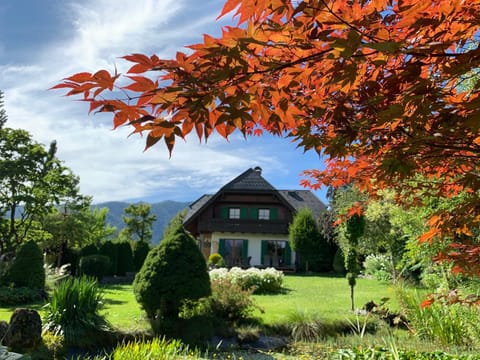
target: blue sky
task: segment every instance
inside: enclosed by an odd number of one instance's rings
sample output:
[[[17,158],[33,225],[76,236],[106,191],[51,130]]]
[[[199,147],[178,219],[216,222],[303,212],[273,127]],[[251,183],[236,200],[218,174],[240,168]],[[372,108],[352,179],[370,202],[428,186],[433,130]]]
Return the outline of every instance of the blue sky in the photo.
[[[217,137],[204,144],[194,137],[178,143],[171,159],[163,145],[158,145],[143,153],[144,139],[137,136],[128,137],[131,129],[123,128],[112,131],[111,118],[103,115],[87,115],[86,105],[72,99],[63,97],[61,92],[47,90],[63,78],[79,71],[95,71],[101,68],[112,70],[116,66],[121,73],[129,65],[119,59],[123,55],[139,52],[170,58],[185,45],[200,42],[204,33],[218,35],[221,27],[231,20],[230,16],[220,21],[215,20],[223,5],[223,0],[20,0],[0,0],[0,88],[4,93],[9,127],[28,129],[37,141],[46,144],[57,139],[59,158],[80,177],[82,193],[93,196],[94,202],[113,201],[147,201],[154,202],[164,200],[192,201],[205,193],[213,193],[226,183],[250,167],[259,166],[263,168],[263,176],[278,189],[300,189],[301,170],[322,167],[322,162],[315,153],[304,153],[288,140],[266,136],[244,140],[238,133],[227,142]],[[325,201],[325,191],[317,191],[316,195]]]

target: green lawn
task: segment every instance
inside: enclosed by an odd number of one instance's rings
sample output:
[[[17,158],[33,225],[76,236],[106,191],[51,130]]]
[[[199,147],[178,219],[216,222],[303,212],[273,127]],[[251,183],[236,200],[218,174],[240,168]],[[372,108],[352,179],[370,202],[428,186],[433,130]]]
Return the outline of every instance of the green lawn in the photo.
[[[116,327],[126,330],[140,330],[150,328],[144,317],[144,313],[135,299],[132,286],[130,285],[111,285],[104,288],[105,306],[102,312],[106,315],[107,319]]]
[[[284,282],[285,293],[277,295],[255,295],[256,303],[265,310],[264,314],[256,313],[256,316],[261,317],[266,324],[284,320],[290,312],[301,311],[316,312],[322,317],[328,320],[344,320],[350,313],[350,291],[346,279],[342,277],[310,276],[287,275]],[[144,314],[135,300],[131,285],[111,285],[104,287],[105,305],[103,312],[111,323],[116,327],[126,330],[136,330],[147,329],[148,325],[144,318]],[[393,287],[373,280],[363,279],[358,279],[355,294],[356,307],[360,308],[371,299],[378,303],[383,296],[391,298],[389,305],[392,309],[398,307],[395,296]],[[14,308],[0,308],[0,320],[8,321]],[[42,305],[34,305],[33,308],[42,311]]]
[[[285,277],[284,286],[287,290],[285,294],[275,295],[258,295],[254,296],[258,304],[265,310],[265,314],[258,314],[267,324],[280,321],[292,312],[299,311],[315,312],[325,319],[332,320],[344,320],[346,316],[351,315],[350,289],[346,279],[342,277],[310,276],[302,276],[290,275]],[[355,288],[355,308],[361,308],[367,302],[372,300],[379,304],[381,298],[386,297],[390,298],[388,305],[391,309],[397,309],[398,307],[393,286],[381,283],[375,280],[364,279],[357,279],[357,285]]]

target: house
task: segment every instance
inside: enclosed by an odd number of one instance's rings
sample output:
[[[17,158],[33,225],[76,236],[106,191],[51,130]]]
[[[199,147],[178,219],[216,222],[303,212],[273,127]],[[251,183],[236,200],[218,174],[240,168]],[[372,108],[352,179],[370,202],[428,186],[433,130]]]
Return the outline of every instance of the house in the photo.
[[[306,207],[310,208],[316,217],[327,208],[310,190],[277,190],[262,177],[262,170],[259,166],[247,170],[243,173],[222,187],[215,195],[204,195],[190,205],[184,220],[184,226],[199,242],[203,254],[207,257],[212,253],[222,254],[227,266],[240,266],[273,267],[286,269],[293,268],[295,263],[295,254],[290,248],[288,241],[288,228],[294,216],[299,209]]]

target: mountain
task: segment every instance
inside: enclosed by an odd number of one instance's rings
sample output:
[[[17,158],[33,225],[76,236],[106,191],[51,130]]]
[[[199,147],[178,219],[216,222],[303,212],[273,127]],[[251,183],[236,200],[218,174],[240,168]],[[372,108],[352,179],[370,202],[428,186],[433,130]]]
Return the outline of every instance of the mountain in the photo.
[[[156,215],[157,219],[153,225],[153,232],[152,243],[157,244],[160,240],[163,234],[164,229],[172,218],[180,211],[186,208],[189,204],[189,202],[180,202],[167,200],[161,202],[150,204],[152,214]],[[130,203],[124,202],[106,202],[97,204],[92,207],[99,208],[108,208],[109,210],[106,221],[109,224],[116,227],[118,232],[124,228],[124,224],[122,218],[124,214],[124,209],[131,204]]]

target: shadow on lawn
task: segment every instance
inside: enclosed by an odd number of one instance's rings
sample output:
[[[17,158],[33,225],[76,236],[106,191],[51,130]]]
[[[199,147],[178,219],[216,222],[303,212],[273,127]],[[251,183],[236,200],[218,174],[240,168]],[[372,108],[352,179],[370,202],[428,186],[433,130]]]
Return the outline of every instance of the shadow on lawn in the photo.
[[[127,303],[127,301],[118,300],[110,298],[104,298],[103,301],[104,305],[118,305]]]
[[[124,291],[126,286],[127,287],[131,286],[131,284],[101,284],[101,288],[106,292],[111,291]]]

